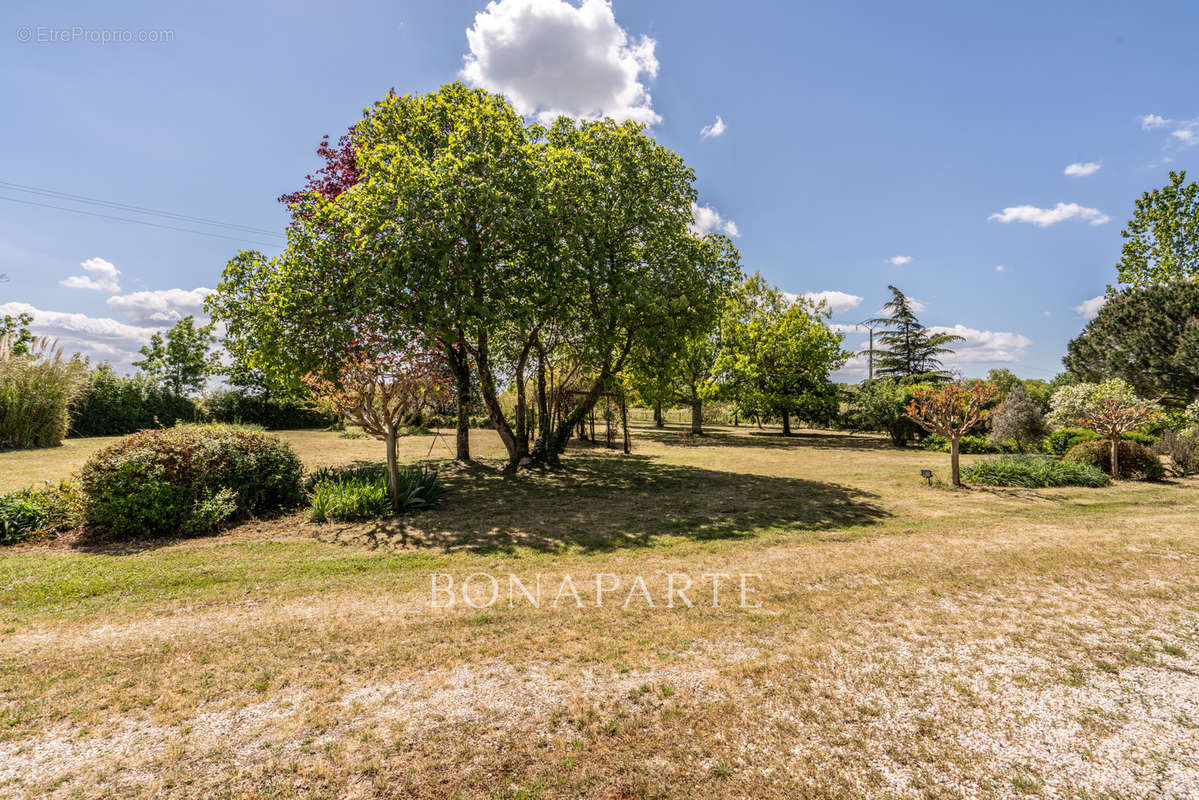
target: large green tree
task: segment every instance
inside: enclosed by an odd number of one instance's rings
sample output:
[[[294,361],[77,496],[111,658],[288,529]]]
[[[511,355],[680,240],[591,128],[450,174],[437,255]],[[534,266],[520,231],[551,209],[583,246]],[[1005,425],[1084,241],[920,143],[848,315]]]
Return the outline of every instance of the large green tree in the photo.
[[[884,306],[885,314],[867,322],[883,326],[876,338],[879,345],[865,354],[874,360],[874,374],[879,377],[892,377],[901,379],[948,380],[951,376],[944,368],[940,357],[954,351],[947,345],[963,340],[961,336],[931,331],[918,320],[914,304],[903,292],[894,286],[887,286],[893,296]]]
[[[831,330],[825,322],[828,313],[825,307],[802,298],[788,300],[776,289],[767,285],[758,274],[748,279],[726,318],[723,331],[724,345],[718,362],[741,406],[768,411],[781,417],[784,435],[791,435],[791,417],[814,419],[826,417],[835,409],[838,393],[829,375],[841,366],[849,355],[841,349],[841,335]]]
[[[151,380],[179,396],[202,390],[208,378],[220,372],[220,363],[212,351],[216,342],[213,333],[214,323],[197,326],[193,316],[189,315],[180,320],[166,332],[165,337],[160,333],[153,334],[149,345],[139,349],[143,359],[132,363]]]
[[[614,384],[636,348],[671,350],[702,323],[703,310],[719,302],[737,268],[737,254],[722,237],[697,237],[689,232],[694,174],[680,159],[632,123],[559,121],[548,129],[526,125],[503,97],[455,83],[425,95],[385,96],[354,127],[356,181],[334,197],[309,192],[289,231],[288,249],[276,260],[246,252],[230,263],[212,308],[230,326],[226,345],[251,367],[300,374],[328,371],[364,341],[408,340],[417,332],[440,350],[457,377],[463,402],[474,370],[486,411],[507,450],[512,470],[527,460],[554,464],[578,422]],[[554,373],[571,375],[575,385],[551,385]],[[500,403],[503,392],[512,391],[515,403]]]
[[[1112,295],[1096,316],[1069,345],[1064,364],[1068,371],[1084,381],[1099,383],[1111,377],[1127,381],[1140,396],[1160,399],[1163,404],[1173,407],[1184,407],[1199,394],[1199,283],[1177,282],[1140,288],[1129,287]]]
[[[1169,185],[1146,192],[1136,201],[1134,215],[1121,234],[1125,240],[1118,266],[1119,282],[1136,286],[1147,286],[1177,281],[1193,281],[1199,278],[1199,182],[1186,184],[1186,171],[1171,171]]]

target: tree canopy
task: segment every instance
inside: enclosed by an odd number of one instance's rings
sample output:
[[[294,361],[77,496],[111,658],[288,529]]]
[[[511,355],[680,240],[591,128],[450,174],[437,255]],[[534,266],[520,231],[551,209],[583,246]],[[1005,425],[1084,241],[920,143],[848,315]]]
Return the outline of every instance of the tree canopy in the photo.
[[[210,352],[215,342],[212,323],[198,327],[190,314],[180,320],[163,335],[157,332],[151,337],[150,344],[139,349],[143,360],[133,362],[133,366],[142,371],[148,378],[179,396],[202,390],[209,377],[220,372],[219,360]]]
[[[919,321],[912,301],[900,290],[894,286],[888,286],[893,298],[884,305],[885,315],[868,320],[866,324],[877,324],[883,327],[877,336],[878,346],[866,353],[876,361],[874,375],[902,379],[947,380],[952,376],[944,370],[940,356],[954,352],[948,345],[963,338],[949,333],[931,331]]]
[[[1149,286],[1178,281],[1193,281],[1199,278],[1199,182],[1186,183],[1186,171],[1171,171],[1169,185],[1145,192],[1136,202],[1134,214],[1121,235],[1125,240],[1117,267],[1120,282],[1137,286]]]
[[[1098,314],[1069,345],[1064,364],[1069,371],[1086,382],[1099,382],[1113,377],[1127,381],[1139,395],[1158,399],[1170,407],[1183,407],[1199,394],[1199,283],[1176,282],[1139,288],[1129,287],[1111,296]]]

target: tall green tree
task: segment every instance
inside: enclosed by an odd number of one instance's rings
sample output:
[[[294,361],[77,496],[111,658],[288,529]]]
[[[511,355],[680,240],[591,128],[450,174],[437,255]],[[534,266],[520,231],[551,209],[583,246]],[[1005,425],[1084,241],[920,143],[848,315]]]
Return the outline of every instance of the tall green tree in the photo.
[[[828,416],[835,407],[839,394],[829,375],[841,366],[850,355],[841,349],[841,335],[831,330],[825,322],[828,313],[826,308],[802,298],[789,301],[756,274],[747,280],[726,318],[723,332],[724,344],[718,364],[742,406],[766,410],[781,417],[784,435],[791,435],[791,417],[816,419]]]
[[[1117,267],[1120,282],[1140,287],[1179,281],[1194,281],[1199,278],[1199,182],[1186,183],[1186,171],[1171,171],[1169,185],[1145,192],[1136,202],[1133,216],[1121,235],[1125,240]]]
[[[9,344],[9,352],[13,355],[24,355],[29,353],[35,339],[29,327],[33,322],[33,316],[27,313],[21,313],[16,316],[6,315],[0,320],[0,338],[4,338]]]
[[[220,372],[220,363],[212,352],[216,341],[213,335],[214,323],[197,326],[193,316],[188,315],[176,323],[164,336],[160,333],[153,334],[149,345],[140,348],[141,360],[132,363],[151,380],[179,396],[202,390],[208,378]]]
[[[884,305],[885,315],[866,321],[883,326],[876,338],[879,346],[867,353],[875,360],[875,376],[901,379],[948,380],[951,376],[944,368],[940,357],[953,351],[948,345],[964,339],[960,336],[928,330],[918,319],[912,301],[895,286],[888,286],[893,298]]]
[[[1069,372],[1084,382],[1098,383],[1114,377],[1124,380],[1141,396],[1158,399],[1169,407],[1182,408],[1199,395],[1199,285],[1188,281],[1142,287],[1130,287],[1113,294],[1078,336],[1068,344],[1068,352],[1063,362]]]

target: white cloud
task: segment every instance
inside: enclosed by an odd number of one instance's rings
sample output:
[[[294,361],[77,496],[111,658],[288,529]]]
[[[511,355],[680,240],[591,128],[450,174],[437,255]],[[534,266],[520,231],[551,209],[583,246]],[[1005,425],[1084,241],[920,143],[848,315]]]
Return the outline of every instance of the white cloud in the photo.
[[[735,222],[725,219],[713,208],[692,203],[691,207],[693,222],[690,228],[694,233],[701,235],[709,233],[720,233],[732,237],[739,237],[739,230]]]
[[[171,324],[187,315],[199,316],[203,314],[204,299],[214,291],[204,286],[191,290],[186,290],[177,288],[165,290],[136,292],[125,295],[115,295],[107,299],[108,308],[114,313],[122,315],[128,323],[143,326],[147,325],[160,327],[165,324]]]
[[[1006,269],[1004,265],[998,265],[994,268],[996,272],[1004,272]]]
[[[947,333],[963,337],[964,341],[952,343],[948,346],[954,350],[953,355],[947,354],[943,360],[946,365],[960,364],[1001,362],[1008,363],[1022,360],[1026,350],[1033,343],[1029,338],[1020,334],[1009,332],[982,331],[959,324],[952,327],[938,326],[930,326],[929,331]]]
[[[1183,145],[1187,146],[1199,144],[1199,124],[1189,122],[1186,126],[1173,131],[1171,135],[1180,141]]]
[[[842,333],[866,333],[867,329],[863,326],[855,324],[833,323],[827,323],[829,328],[835,332]]]
[[[107,291],[114,292],[119,291],[118,277],[121,273],[113,264],[104,259],[96,257],[81,262],[81,267],[88,274],[69,277],[60,281],[60,285],[69,288]]]
[[[1099,310],[1105,305],[1107,299],[1105,295],[1100,295],[1086,300],[1074,307],[1074,311],[1083,317],[1088,320],[1095,318],[1098,314]]]
[[[722,118],[717,114],[715,122],[702,128],[700,132],[701,137],[708,138],[719,137],[726,131],[727,127]]]
[[[92,317],[79,313],[42,310],[26,303],[10,302],[0,306],[0,316],[27,313],[34,317],[30,328],[33,334],[55,338],[67,353],[78,352],[93,359],[109,361],[118,367],[128,368],[130,362],[138,357],[138,350],[148,343],[156,329],[125,324],[113,319]]]
[[[506,95],[519,113],[549,122],[561,115],[592,119],[605,116],[651,124],[661,121],[641,77],[654,78],[658,69],[654,40],[644,35],[633,40],[616,22],[610,3],[605,0],[583,0],[578,8],[564,0],[494,0],[475,16],[474,25],[466,31],[470,53],[465,56],[461,76],[470,84]]]
[[[1164,126],[1171,121],[1159,115],[1153,114],[1145,114],[1139,118],[1140,120],[1142,129],[1147,130],[1152,130]]]
[[[912,257],[910,256],[898,255],[885,260],[894,265],[904,265],[912,261]]]
[[[838,313],[850,310],[861,304],[863,298],[849,293],[832,290],[804,293],[804,297],[814,303],[825,302],[828,310],[834,313]]]
[[[1101,169],[1101,164],[1097,162],[1087,162],[1083,163],[1078,162],[1072,163],[1065,167],[1064,174],[1068,176],[1081,177],[1085,177],[1093,174]]]
[[[1059,203],[1053,209],[1045,209],[1030,205],[1024,205],[1006,208],[989,216],[987,220],[996,220],[1003,223],[1016,222],[1028,223],[1041,227],[1046,227],[1075,218],[1087,221],[1093,226],[1103,225],[1110,221],[1110,217],[1096,209],[1085,207],[1075,203]]]

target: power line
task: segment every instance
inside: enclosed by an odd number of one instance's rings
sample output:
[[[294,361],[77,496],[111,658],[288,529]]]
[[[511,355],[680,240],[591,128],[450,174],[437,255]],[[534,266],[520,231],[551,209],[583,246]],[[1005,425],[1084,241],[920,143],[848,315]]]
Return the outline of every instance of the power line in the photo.
[[[114,209],[219,227],[253,234],[284,238],[283,234],[276,231],[171,212],[64,192],[36,187],[0,180],[0,188],[19,191],[53,198],[91,204]]]
[[[0,200],[22,204],[66,211],[96,217],[126,222],[164,229],[190,233],[216,238],[253,244],[263,247],[276,247],[279,243],[267,243],[215,233],[168,225],[142,220],[133,219],[66,207],[15,198],[7,197],[0,195]]]

